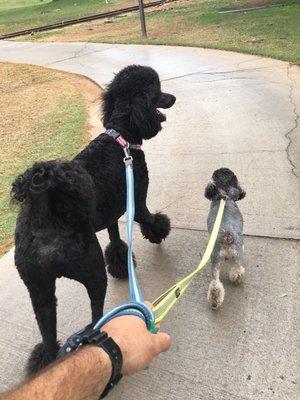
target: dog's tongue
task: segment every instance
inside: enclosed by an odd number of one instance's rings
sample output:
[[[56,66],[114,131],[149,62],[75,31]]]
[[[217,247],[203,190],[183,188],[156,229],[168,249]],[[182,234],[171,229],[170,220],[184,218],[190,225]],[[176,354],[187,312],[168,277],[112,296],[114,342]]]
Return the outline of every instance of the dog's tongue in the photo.
[[[160,118],[161,122],[167,121],[166,120],[166,115],[157,109],[156,108],[156,113],[159,118]]]

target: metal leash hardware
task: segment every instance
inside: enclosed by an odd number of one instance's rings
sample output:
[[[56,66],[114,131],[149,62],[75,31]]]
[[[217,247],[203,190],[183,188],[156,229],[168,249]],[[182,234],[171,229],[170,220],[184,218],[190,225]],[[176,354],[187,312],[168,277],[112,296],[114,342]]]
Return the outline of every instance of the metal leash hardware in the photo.
[[[98,330],[94,330],[93,326],[90,325],[77,332],[69,337],[64,345],[59,351],[56,358],[60,358],[78,349],[78,347],[93,341],[94,339],[96,343],[98,339],[103,338],[108,335],[107,334]]]
[[[125,166],[130,165],[133,163],[133,159],[131,155],[130,154],[129,146],[127,147],[123,147],[123,150],[125,154],[125,158],[124,156],[123,161],[125,165]]]

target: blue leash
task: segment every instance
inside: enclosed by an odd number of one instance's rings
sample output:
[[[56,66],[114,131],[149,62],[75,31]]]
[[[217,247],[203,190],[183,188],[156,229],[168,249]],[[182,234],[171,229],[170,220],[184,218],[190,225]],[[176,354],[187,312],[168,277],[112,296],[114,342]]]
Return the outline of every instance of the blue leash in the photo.
[[[134,188],[133,160],[129,152],[129,146],[123,147],[125,154],[125,156],[123,160],[125,165],[126,181],[126,225],[127,229],[128,251],[127,259],[128,263],[128,273],[130,296],[130,303],[124,304],[114,309],[103,316],[93,327],[94,330],[101,328],[105,324],[114,318],[124,315],[133,315],[142,318],[145,322],[149,330],[153,333],[157,332],[154,322],[154,316],[152,311],[144,302],[135,271],[133,260],[132,250],[133,232],[133,227],[135,211]]]
[[[153,312],[144,302],[142,294],[139,286],[134,267],[132,249],[133,231],[133,227],[135,211],[134,186],[133,161],[129,151],[130,148],[136,149],[140,149],[140,145],[133,145],[128,143],[123,137],[113,130],[109,130],[105,133],[113,137],[123,148],[125,155],[123,161],[125,165],[126,183],[126,221],[128,244],[128,252],[127,256],[130,297],[130,302],[119,306],[105,314],[93,327],[92,330],[99,330],[100,328],[111,320],[117,317],[127,315],[132,315],[141,318],[145,323],[148,329],[152,333],[157,333],[158,329],[155,325]],[[65,344],[60,350],[58,354],[58,358],[62,357],[78,348],[79,343],[82,339],[82,335],[85,329],[78,332],[69,337]]]

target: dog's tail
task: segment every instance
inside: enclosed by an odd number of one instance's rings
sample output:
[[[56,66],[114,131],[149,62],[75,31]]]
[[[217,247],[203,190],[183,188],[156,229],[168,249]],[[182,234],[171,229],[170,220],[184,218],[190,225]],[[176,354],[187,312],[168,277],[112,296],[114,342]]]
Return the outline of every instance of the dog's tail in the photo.
[[[95,192],[94,183],[91,177],[78,161],[65,162],[53,160],[35,163],[31,168],[27,169],[24,173],[19,175],[12,185],[11,198],[13,203],[25,204],[30,206],[36,222],[40,225],[47,225],[50,219],[52,225],[75,225],[79,226],[91,220],[94,213],[95,199]]]
[[[223,244],[228,245],[232,245],[234,242],[235,241],[233,236],[230,232],[226,231],[225,232],[221,232],[220,235],[220,240]]]

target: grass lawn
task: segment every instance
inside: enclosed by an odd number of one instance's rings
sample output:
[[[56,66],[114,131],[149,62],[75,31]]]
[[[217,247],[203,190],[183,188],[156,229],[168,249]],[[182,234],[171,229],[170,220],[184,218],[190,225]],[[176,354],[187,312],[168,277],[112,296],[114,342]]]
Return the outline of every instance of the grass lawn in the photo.
[[[32,66],[6,63],[0,63],[0,89],[1,93],[0,112],[1,116],[0,123],[0,256],[11,242],[15,223],[16,210],[9,205],[11,183],[18,174],[23,171],[34,162],[41,159],[68,158],[74,155],[81,148],[87,128],[86,120],[87,114],[87,105],[85,97],[77,84],[73,75]]]
[[[42,1],[43,3],[44,4],[53,0],[0,0],[0,12],[1,12],[5,10],[23,7],[31,6],[36,5],[40,5]]]
[[[300,0],[278,0],[274,1],[240,0],[179,0],[178,2],[167,4],[159,9],[147,11],[148,41],[143,40],[140,35],[140,24],[138,14],[114,18],[107,21],[101,20],[73,26],[59,30],[36,34],[29,37],[24,36],[21,40],[62,41],[83,41],[130,44],[135,43],[193,46],[221,49],[266,56],[294,62],[300,60],[300,26],[299,22],[300,8]],[[218,13],[218,9],[224,7],[259,4],[257,3],[278,4],[284,4],[284,7],[273,7],[240,13],[222,14]]]
[[[0,35],[3,34],[23,30],[33,27],[45,25],[79,17],[100,13],[105,11],[137,4],[136,0],[107,0],[108,2],[104,0],[0,0]]]

